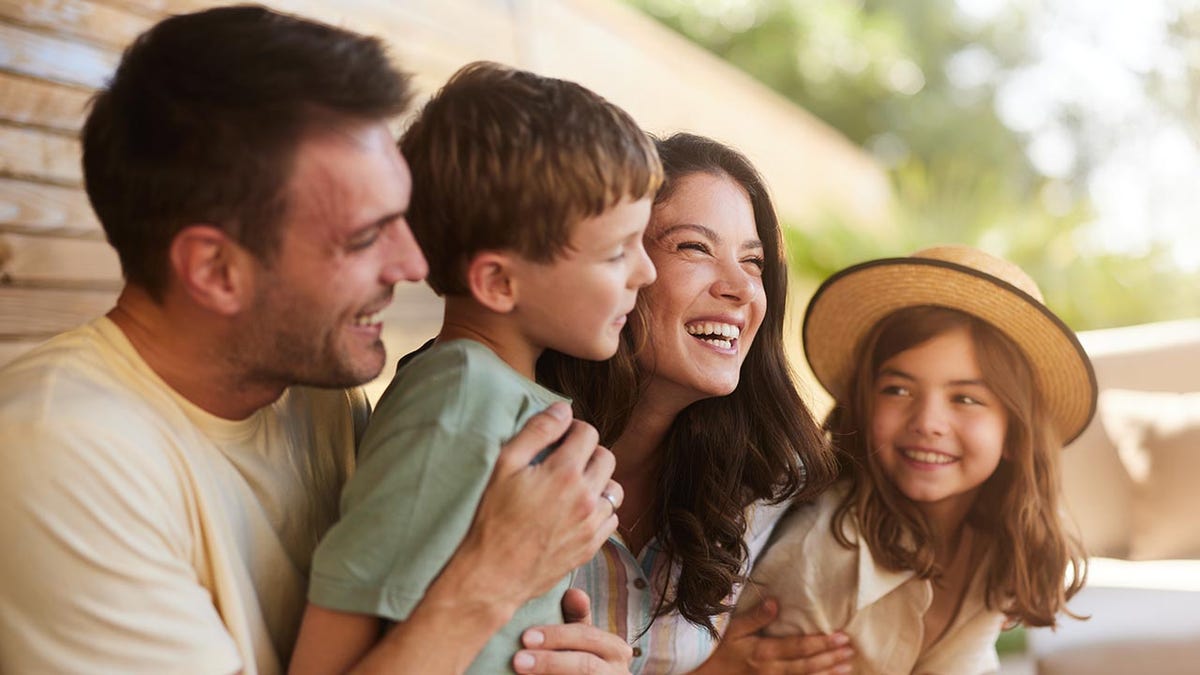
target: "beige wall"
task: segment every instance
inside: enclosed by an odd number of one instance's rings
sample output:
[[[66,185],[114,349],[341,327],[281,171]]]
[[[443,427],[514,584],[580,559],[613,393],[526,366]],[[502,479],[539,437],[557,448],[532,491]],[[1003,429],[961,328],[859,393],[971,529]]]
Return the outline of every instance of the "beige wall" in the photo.
[[[278,0],[266,4],[385,37],[403,67],[415,73],[418,86],[426,96],[463,63],[485,58],[580,81],[628,109],[646,129],[658,133],[684,129],[711,135],[741,148],[755,161],[773,187],[781,212],[794,221],[830,211],[865,227],[886,227],[891,197],[885,176],[873,162],[830,128],[737,71],[615,0]],[[120,286],[120,269],[89,208],[81,188],[77,135],[89,95],[103,83],[118,61],[121,48],[162,16],[221,3],[198,0],[0,0],[0,364],[49,336],[106,311]],[[422,285],[399,288],[384,335],[394,356],[412,347],[435,330],[441,313],[437,299]]]

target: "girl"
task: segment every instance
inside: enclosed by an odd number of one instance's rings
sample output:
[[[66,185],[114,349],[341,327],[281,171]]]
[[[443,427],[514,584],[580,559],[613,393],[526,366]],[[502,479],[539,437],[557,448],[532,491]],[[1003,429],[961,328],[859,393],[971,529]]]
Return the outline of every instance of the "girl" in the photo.
[[[826,426],[839,453],[840,481],[814,503],[798,505],[781,521],[742,601],[747,605],[763,594],[779,598],[781,611],[769,634],[847,632],[856,650],[855,672],[971,674],[998,670],[994,644],[1005,620],[1050,627],[1085,581],[1084,551],[1060,521],[1058,451],[1085,428],[1095,408],[1096,386],[1090,363],[1072,332],[1045,307],[1035,283],[1017,267],[967,246],[945,246],[918,252],[911,257],[873,261],[846,269],[823,284],[809,305],[804,327],[805,352],[819,381],[836,399]]]

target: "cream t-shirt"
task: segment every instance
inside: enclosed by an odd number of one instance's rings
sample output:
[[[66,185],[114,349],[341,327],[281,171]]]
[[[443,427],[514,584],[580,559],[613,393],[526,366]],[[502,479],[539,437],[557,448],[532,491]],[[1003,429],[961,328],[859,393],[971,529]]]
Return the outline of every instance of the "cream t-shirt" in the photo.
[[[336,518],[338,494],[352,467],[355,442],[367,419],[368,405],[362,391],[292,388],[273,404],[240,421],[223,420],[197,408],[172,390],[148,367],[114,323],[103,317],[49,341],[0,370],[0,559],[0,672],[279,673],[290,654],[303,610],[310,559],[319,538]]]

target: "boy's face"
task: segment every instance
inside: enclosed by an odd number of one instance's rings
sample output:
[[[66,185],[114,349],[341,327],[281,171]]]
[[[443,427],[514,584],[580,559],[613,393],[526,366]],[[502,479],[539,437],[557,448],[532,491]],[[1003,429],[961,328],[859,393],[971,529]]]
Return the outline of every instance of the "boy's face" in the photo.
[[[574,227],[569,246],[549,264],[518,260],[514,268],[519,291],[514,313],[527,339],[536,347],[553,349],[578,358],[597,360],[609,359],[617,349],[620,332],[635,304],[638,290],[654,281],[656,272],[643,246],[643,235],[650,215],[651,201],[648,197],[634,201],[627,198],[604,213],[583,220]]]

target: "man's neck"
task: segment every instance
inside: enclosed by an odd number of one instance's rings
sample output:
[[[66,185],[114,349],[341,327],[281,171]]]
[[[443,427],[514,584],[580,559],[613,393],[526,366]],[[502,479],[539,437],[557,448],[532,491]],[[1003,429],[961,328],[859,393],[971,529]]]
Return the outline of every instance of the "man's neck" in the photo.
[[[541,346],[532,344],[511,314],[500,314],[481,306],[470,297],[447,297],[442,327],[437,338],[438,343],[459,339],[470,339],[483,344],[490,349],[509,366],[530,380],[535,380],[535,363],[545,349]]]
[[[200,316],[197,310],[169,302],[157,303],[144,289],[126,285],[108,316],[127,338],[137,353],[164,382],[189,402],[218,417],[233,420],[244,419],[278,399],[286,387],[283,383],[253,383],[229,358],[230,332],[224,324],[210,315]]]

